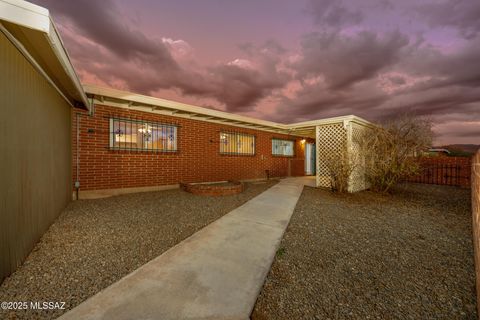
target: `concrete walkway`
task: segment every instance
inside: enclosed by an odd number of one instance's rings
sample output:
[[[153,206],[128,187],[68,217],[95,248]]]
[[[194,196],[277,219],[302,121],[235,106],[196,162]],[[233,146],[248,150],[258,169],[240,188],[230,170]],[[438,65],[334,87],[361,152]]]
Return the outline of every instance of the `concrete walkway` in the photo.
[[[304,184],[311,185],[312,178],[286,178],[256,197],[204,228],[177,245],[86,301],[64,315],[60,319],[236,319],[248,319],[274,258],[278,246],[302,191]]]

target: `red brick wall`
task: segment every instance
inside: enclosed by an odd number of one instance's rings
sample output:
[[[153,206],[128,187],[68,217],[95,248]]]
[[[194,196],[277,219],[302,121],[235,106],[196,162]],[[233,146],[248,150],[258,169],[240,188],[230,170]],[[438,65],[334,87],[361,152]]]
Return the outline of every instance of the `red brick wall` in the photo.
[[[97,105],[93,117],[79,110],[74,110],[72,114],[73,180],[76,181],[76,155],[77,115],[80,119],[79,168],[80,190],[91,190],[168,185],[184,182],[199,182],[266,178],[265,170],[269,170],[271,177],[288,176],[288,162],[291,157],[271,156],[271,138],[281,138],[295,140],[296,148],[295,158],[304,158],[303,146],[300,142],[301,137],[292,136],[183,118],[107,106]],[[178,125],[178,153],[165,153],[138,151],[109,150],[109,118],[112,116],[123,118],[134,118]],[[254,156],[243,156],[223,155],[219,154],[219,134],[220,130],[226,130],[256,135],[256,152]]]
[[[304,158],[295,158],[290,160],[290,175],[293,176],[301,176],[305,175],[305,162]]]
[[[479,150],[473,158],[471,177],[472,177],[472,211],[473,233],[474,255],[475,261],[476,277],[477,299],[477,306],[478,314],[480,314],[480,152]]]

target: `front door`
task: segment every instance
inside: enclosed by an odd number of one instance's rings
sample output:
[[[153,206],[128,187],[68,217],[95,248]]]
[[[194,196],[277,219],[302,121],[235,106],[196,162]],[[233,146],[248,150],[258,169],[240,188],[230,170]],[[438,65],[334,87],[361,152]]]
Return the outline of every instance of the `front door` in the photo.
[[[316,150],[315,145],[314,143],[307,143],[305,147],[305,174],[308,175],[315,175],[315,170],[316,158],[315,154]]]

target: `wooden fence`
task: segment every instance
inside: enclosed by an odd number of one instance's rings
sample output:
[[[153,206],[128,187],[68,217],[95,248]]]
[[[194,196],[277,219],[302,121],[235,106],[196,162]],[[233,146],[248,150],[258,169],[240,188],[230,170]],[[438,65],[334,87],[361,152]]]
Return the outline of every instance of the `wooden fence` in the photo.
[[[471,181],[471,158],[461,157],[427,157],[420,160],[420,173],[417,175],[407,179],[407,181],[411,182],[442,185],[448,185],[466,187],[470,187]]]
[[[477,298],[477,308],[479,316],[480,314],[480,151],[478,151],[472,160],[472,168],[471,172],[472,182],[472,212],[473,232],[473,236],[474,252],[476,276]]]

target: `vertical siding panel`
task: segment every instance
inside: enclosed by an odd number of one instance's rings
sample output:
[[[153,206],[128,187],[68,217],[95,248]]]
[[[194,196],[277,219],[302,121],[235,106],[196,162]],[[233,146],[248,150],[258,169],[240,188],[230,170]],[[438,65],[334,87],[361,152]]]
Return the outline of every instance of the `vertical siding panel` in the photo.
[[[71,148],[70,107],[60,96],[56,90],[35,70],[25,58],[9,41],[4,35],[0,33],[0,105],[0,267],[0,281],[11,273],[20,265],[36,243],[71,198]]]

